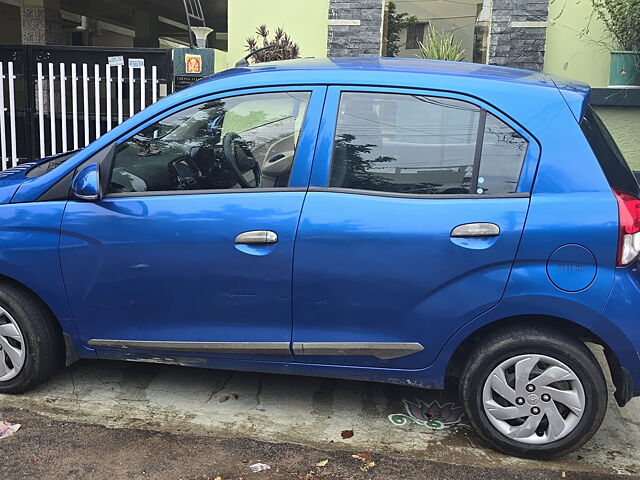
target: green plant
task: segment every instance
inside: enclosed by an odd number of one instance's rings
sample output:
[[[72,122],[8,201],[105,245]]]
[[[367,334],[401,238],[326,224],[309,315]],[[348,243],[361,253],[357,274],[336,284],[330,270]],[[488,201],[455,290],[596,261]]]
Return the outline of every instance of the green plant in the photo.
[[[613,37],[614,44],[614,48],[626,51],[640,51],[640,0],[592,0],[595,14],[602,20],[606,28]]]
[[[299,58],[300,51],[299,45],[291,40],[280,26],[275,31],[273,39],[269,40],[269,31],[265,25],[260,25],[256,31],[257,37],[251,37],[247,38],[246,51],[252,52],[265,47],[272,47],[257,53],[251,57],[255,63],[274,61]]]
[[[429,26],[427,36],[425,43],[419,42],[420,52],[421,57],[425,59],[445,60],[454,61],[463,61],[465,58],[465,53],[460,40],[456,41],[452,32],[444,32],[438,31],[434,26]]]
[[[400,43],[400,31],[410,25],[417,22],[418,18],[415,16],[410,16],[407,12],[397,13],[397,6],[393,1],[389,1],[386,7],[385,16],[386,14],[386,23],[385,36],[383,40],[383,56],[394,57],[398,55],[401,44]]]

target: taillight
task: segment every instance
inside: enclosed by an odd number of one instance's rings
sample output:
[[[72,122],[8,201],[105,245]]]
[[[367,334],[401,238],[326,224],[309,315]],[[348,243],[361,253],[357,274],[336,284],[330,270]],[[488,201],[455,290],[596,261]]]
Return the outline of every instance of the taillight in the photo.
[[[618,204],[619,222],[617,265],[622,266],[628,265],[637,259],[640,252],[640,200],[635,196],[617,189],[613,189]]]

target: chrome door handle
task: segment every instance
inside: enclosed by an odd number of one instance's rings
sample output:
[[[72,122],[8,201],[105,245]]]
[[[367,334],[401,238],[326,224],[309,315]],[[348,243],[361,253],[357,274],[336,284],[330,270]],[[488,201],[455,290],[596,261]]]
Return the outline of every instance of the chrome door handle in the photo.
[[[259,244],[272,244],[278,242],[278,237],[276,233],[272,231],[266,230],[257,230],[253,231],[249,231],[238,234],[235,239],[235,244],[250,244],[254,245]]]
[[[493,223],[483,222],[478,223],[469,223],[456,226],[451,232],[450,236],[454,238],[458,237],[484,237],[497,236],[500,234],[500,230],[499,226]]]

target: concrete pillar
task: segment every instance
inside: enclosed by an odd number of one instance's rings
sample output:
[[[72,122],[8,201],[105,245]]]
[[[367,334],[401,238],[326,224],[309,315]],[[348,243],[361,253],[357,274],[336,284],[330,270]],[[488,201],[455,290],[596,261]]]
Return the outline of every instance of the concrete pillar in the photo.
[[[59,0],[23,0],[23,5],[21,8],[21,18],[22,44],[53,45],[60,45],[65,43],[61,20]]]
[[[328,40],[327,49],[329,57],[348,56],[381,56],[383,26],[384,0],[329,0]]]
[[[546,39],[546,30],[548,15],[549,0],[492,0],[491,21],[488,52],[488,64],[542,71],[544,64],[544,58]]]
[[[134,47],[145,47],[158,48],[159,46],[158,31],[158,17],[156,13],[147,11],[138,10],[134,11],[135,29]]]

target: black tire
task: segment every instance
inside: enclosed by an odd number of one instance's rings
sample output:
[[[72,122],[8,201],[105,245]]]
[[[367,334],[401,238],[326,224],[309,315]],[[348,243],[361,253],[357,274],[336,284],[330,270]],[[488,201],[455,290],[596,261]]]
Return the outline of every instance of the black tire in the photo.
[[[20,329],[25,341],[26,357],[22,368],[15,378],[5,381],[0,381],[0,393],[21,393],[31,389],[49,379],[56,370],[61,366],[64,352],[61,332],[56,320],[45,306],[28,291],[14,284],[2,283],[0,287],[0,306],[10,314]]]
[[[485,338],[470,352],[460,380],[460,394],[468,419],[479,436],[494,449],[510,455],[533,459],[545,459],[564,455],[582,446],[596,433],[604,418],[607,406],[607,388],[603,373],[595,357],[585,344],[566,334],[545,329],[519,325],[513,328],[498,331]],[[528,354],[546,355],[563,363],[573,371],[582,384],[585,396],[585,404],[582,418],[568,435],[555,441],[539,445],[525,444],[510,438],[500,432],[489,420],[483,406],[483,390],[485,382],[493,370],[504,361],[519,355]]]

